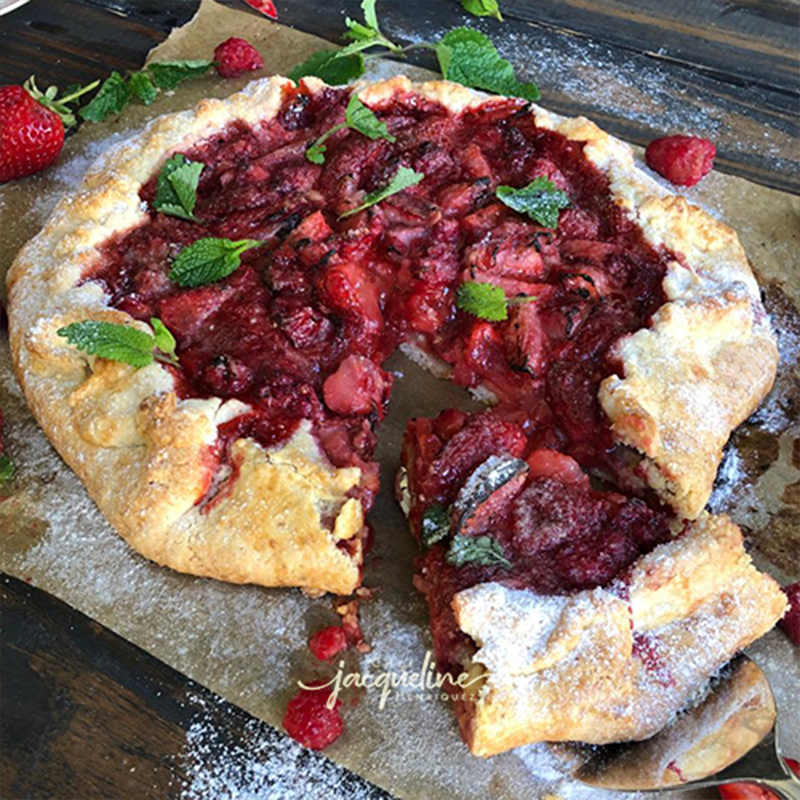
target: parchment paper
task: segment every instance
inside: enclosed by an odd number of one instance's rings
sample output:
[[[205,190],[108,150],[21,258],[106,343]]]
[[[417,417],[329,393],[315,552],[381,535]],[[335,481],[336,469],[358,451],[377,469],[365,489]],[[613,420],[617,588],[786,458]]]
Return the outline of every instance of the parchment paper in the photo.
[[[7,450],[19,468],[10,497],[0,504],[2,569],[58,596],[220,695],[278,727],[296,680],[332,676],[334,669],[315,662],[305,644],[311,632],[338,619],[329,600],[309,600],[299,592],[234,586],[182,575],[154,566],[132,552],[112,530],[42,434],[27,409],[11,370],[6,339],[0,348],[0,406],[4,410]],[[797,428],[800,273],[798,250],[800,199],[714,172],[689,196],[737,229],[761,280],[767,305],[780,335],[781,376],[765,407],[731,439],[712,503],[713,510],[730,512],[748,530],[760,563],[780,579],[796,578],[800,540],[800,446]],[[349,694],[345,734],[325,754],[402,798],[533,798],[555,793],[563,797],[602,797],[565,779],[558,762],[544,746],[528,747],[487,760],[472,758],[459,738],[449,705],[433,693],[394,695],[381,710],[378,691]],[[409,417],[434,414],[445,406],[475,407],[461,390],[435,379],[397,354],[388,365],[398,376],[390,413],[378,435],[383,488],[371,516],[378,540],[366,568],[365,585],[378,587],[376,599],[362,604],[362,623],[373,652],[360,657],[348,656],[346,668],[368,673],[420,669],[430,643],[423,600],[410,585],[415,548],[391,492],[402,435]],[[4,273],[21,244],[38,230],[58,198],[74,188],[88,165],[110,145],[125,138],[155,115],[192,106],[204,96],[223,96],[242,87],[249,77],[231,81],[208,76],[159,97],[151,108],[133,105],[116,120],[86,127],[69,141],[58,167],[28,180],[4,186],[0,195],[2,218],[1,268]],[[316,38],[205,0],[197,16],[150,54],[155,59],[209,57],[216,43],[235,33],[252,40],[265,57],[264,75],[284,72],[316,50],[330,45]],[[770,675],[780,705],[793,711],[800,684],[793,647],[775,630],[752,648],[752,655]],[[379,62],[369,77],[384,77],[404,70],[402,66]],[[786,736],[790,754],[800,755],[800,733],[790,727]],[[425,71],[407,68],[410,78],[427,77]]]

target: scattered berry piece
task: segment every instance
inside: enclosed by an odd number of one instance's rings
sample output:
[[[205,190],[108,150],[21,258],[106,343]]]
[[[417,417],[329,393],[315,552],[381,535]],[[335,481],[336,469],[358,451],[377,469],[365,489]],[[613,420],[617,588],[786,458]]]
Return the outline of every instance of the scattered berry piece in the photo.
[[[309,688],[300,690],[294,698],[289,701],[283,721],[283,725],[287,733],[302,745],[314,750],[322,750],[335,741],[343,733],[343,724],[339,711],[342,702],[337,699],[331,709],[326,704],[331,693],[326,689],[313,689]],[[321,686],[322,682],[314,682],[308,686]]]
[[[322,661],[329,661],[348,646],[347,637],[343,628],[339,626],[330,626],[319,631],[310,638],[309,643],[309,647],[316,658]]]
[[[694,136],[677,135],[659,138],[649,143],[645,152],[645,160],[648,166],[674,184],[684,186],[692,186],[696,184],[711,171],[716,153],[715,145],[709,140]]]
[[[278,19],[277,9],[273,0],[244,0],[245,3],[255,10],[274,20]]]
[[[31,175],[52,164],[58,157],[64,144],[65,128],[75,124],[75,116],[67,105],[98,85],[97,81],[72,93],[68,97],[57,99],[57,88],[53,86],[41,93],[32,76],[23,86],[11,85],[0,88],[0,183]]]
[[[800,645],[800,582],[792,584],[782,588],[787,597],[790,605],[785,614],[779,623],[788,636],[795,644]]]
[[[231,37],[217,46],[214,51],[214,60],[217,64],[216,69],[221,76],[228,78],[238,77],[243,74],[260,69],[264,66],[263,59],[253,45],[241,38]]]

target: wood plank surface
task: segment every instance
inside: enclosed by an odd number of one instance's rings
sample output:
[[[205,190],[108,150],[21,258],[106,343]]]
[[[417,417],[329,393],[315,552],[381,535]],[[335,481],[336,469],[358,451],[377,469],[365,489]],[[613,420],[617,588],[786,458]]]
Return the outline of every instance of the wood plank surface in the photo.
[[[286,742],[286,736],[222,699],[50,595],[4,574],[0,580],[0,709],[0,796],[5,800],[20,798],[67,800],[161,800],[180,797],[184,800],[228,800],[271,796],[307,800],[295,784],[308,788],[308,775],[317,779],[315,797],[327,800],[391,800],[389,795],[323,757]]]
[[[707,136],[718,144],[718,169],[800,194],[800,148],[797,137],[800,102],[797,53],[800,5],[792,0],[545,0],[503,0],[506,23],[476,19],[462,12],[456,0],[380,0],[381,20],[386,33],[401,42],[436,38],[442,31],[463,23],[486,30],[527,79],[536,80],[542,88],[543,104],[561,113],[590,115],[612,133],[641,145],[664,133],[688,132]],[[0,64],[0,81],[21,82],[34,70],[42,83],[88,81],[116,69],[136,68],[149,48],[166,36],[170,28],[191,18],[197,0],[83,0],[34,0],[3,20],[0,41],[5,56]],[[359,16],[359,0],[283,0],[278,6],[282,22],[340,43],[344,16]],[[429,55],[414,55],[414,63],[435,66]],[[252,14],[240,0],[223,0]]]

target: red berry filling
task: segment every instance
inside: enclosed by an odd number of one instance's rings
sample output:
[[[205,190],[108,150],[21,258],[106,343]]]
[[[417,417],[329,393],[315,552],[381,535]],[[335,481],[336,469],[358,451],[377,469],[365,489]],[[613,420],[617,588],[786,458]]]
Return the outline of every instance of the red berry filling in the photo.
[[[331,693],[327,688],[309,689],[300,690],[288,704],[283,721],[284,728],[291,737],[306,747],[316,750],[322,750],[334,742],[343,733],[343,724],[339,711],[342,702],[337,699],[332,708],[328,708],[327,703]],[[308,686],[322,686],[321,682],[314,682]]]
[[[499,452],[525,457],[546,448],[528,479],[562,457],[560,477],[576,472],[568,456],[617,476],[626,467],[596,399],[599,383],[615,369],[605,356],[617,338],[645,326],[664,299],[661,283],[673,254],[652,248],[610,194],[607,178],[583,157],[583,144],[538,126],[522,100],[497,100],[456,115],[414,93],[402,93],[372,108],[397,141],[375,140],[346,130],[327,140],[324,165],[310,163],[304,154],[310,143],[343,119],[349,92],[338,88],[310,95],[303,87],[286,90],[277,118],[251,127],[237,121],[184,154],[203,165],[194,213],[199,224],[152,211],[155,177],[142,188],[141,197],[151,210],[146,222],[102,246],[102,258],[85,278],[102,283],[113,305],[142,320],[158,315],[175,334],[181,367],[175,371],[181,396],[238,398],[253,410],[221,427],[215,457],[224,463],[231,440],[249,435],[268,448],[283,443],[304,418],[334,466],[358,466],[363,472],[361,498],[368,509],[377,489],[374,424],[384,414],[393,379],[379,366],[401,343],[410,341],[451,366],[458,385],[489,389],[500,401],[494,411],[470,419],[456,411],[443,415],[429,432],[419,421],[415,450],[436,449],[436,467],[420,478],[426,498],[447,504],[460,483],[489,455]],[[243,253],[240,269],[214,285],[184,290],[168,278],[171,262],[182,247],[206,236],[258,239],[266,244]],[[497,201],[498,185],[523,186],[544,175],[571,198],[551,231]],[[536,301],[511,307],[506,322],[485,322],[455,307],[456,287],[466,281],[491,282],[513,294],[535,295]],[[571,587],[601,581],[632,554],[626,540],[606,542],[606,566],[598,566],[573,542],[572,571],[562,579]],[[426,174],[424,181],[347,219],[340,214],[362,203],[365,194],[385,186],[401,164]]]
[[[670,539],[670,514],[635,498],[594,490],[576,460],[552,450],[530,450],[530,442],[509,422],[502,431],[495,427],[489,436],[486,428],[501,424],[491,412],[469,418],[460,412],[446,411],[437,418],[411,420],[404,443],[403,460],[409,476],[410,504],[409,518],[413,533],[424,540],[425,516],[434,505],[453,508],[450,527],[443,539],[427,549],[419,561],[417,583],[429,603],[436,656],[443,670],[457,670],[474,647],[457,627],[450,605],[454,594],[473,585],[490,580],[547,594],[560,594],[607,585],[619,577],[638,557]],[[498,543],[508,564],[471,563],[458,567],[448,562],[447,553],[455,536],[491,536]],[[648,670],[665,683],[670,682],[652,642],[642,639],[635,649]],[[511,479],[496,466],[494,484],[490,467],[482,484],[476,486],[471,476],[480,463],[500,465],[514,463],[517,474]],[[464,483],[470,483],[469,513],[458,515]],[[475,442],[474,449],[464,452],[464,442]]]
[[[682,186],[692,186],[696,184],[712,170],[717,147],[709,140],[694,136],[675,135],[660,138],[651,142],[646,149],[645,158],[647,165],[674,184]]]

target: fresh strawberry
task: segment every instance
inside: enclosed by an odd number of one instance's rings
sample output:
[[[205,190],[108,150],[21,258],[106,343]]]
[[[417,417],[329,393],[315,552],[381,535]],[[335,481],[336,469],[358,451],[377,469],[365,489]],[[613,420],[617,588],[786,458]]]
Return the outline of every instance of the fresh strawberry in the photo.
[[[783,590],[786,595],[789,602],[789,607],[783,617],[779,622],[779,624],[794,643],[800,646],[800,582],[783,587]]]
[[[264,64],[262,57],[252,44],[241,38],[231,37],[217,46],[214,51],[214,59],[217,71],[221,76],[228,78],[237,77],[248,72],[255,71],[262,68]]]
[[[57,100],[57,88],[52,86],[42,94],[32,77],[22,86],[13,85],[0,88],[0,183],[34,174],[57,160],[64,143],[65,129],[75,124],[75,118],[67,105],[97,86],[99,81],[72,93],[67,97]]]
[[[718,787],[719,794],[722,800],[778,800],[777,796],[769,790],[751,783],[741,782],[723,785]]]
[[[711,171],[716,153],[715,145],[709,140],[694,136],[676,135],[659,138],[651,142],[645,150],[645,160],[648,166],[674,184],[684,186],[692,186],[696,184]]]

